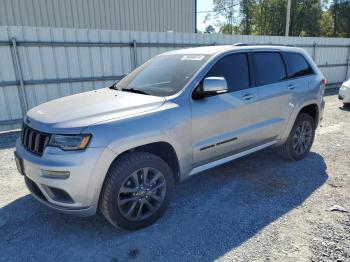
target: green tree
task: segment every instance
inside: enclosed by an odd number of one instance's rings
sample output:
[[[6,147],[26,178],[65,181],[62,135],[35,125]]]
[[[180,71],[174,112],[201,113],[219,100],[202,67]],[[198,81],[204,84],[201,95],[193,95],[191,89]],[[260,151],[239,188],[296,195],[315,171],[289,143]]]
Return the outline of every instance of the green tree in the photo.
[[[213,4],[214,8],[213,7],[214,16],[217,20],[219,17],[225,19],[225,22],[220,26],[224,26],[225,30],[224,30],[226,34],[231,34],[235,32],[233,31],[227,31],[227,29],[229,30],[233,30],[235,22],[237,22],[235,20],[237,17],[239,11],[238,7],[240,3],[240,0],[213,0]],[[227,26],[227,25],[231,25],[232,26]]]
[[[213,16],[217,21],[215,25],[220,27],[219,32],[226,34],[246,34],[269,35],[277,35],[281,36],[285,34],[286,12],[287,0],[213,0],[214,9]],[[350,37],[350,1],[346,2],[340,2],[336,0],[292,0],[291,9],[290,36],[321,36]]]
[[[322,17],[320,23],[320,35],[325,37],[329,37],[333,36],[334,21],[333,18],[332,14],[328,11],[325,11],[322,13]]]
[[[294,0],[292,2],[291,15],[291,24],[290,31],[291,35],[296,36],[300,36],[302,31],[305,36],[320,36],[320,23],[322,16],[321,0]]]
[[[286,10],[287,0],[259,0],[254,14],[258,17],[255,19],[257,22],[256,28],[258,34],[263,35],[284,35],[285,27],[286,14]]]
[[[215,33],[215,28],[211,25],[209,25],[205,28],[204,33],[206,34],[210,34]]]
[[[252,33],[253,22],[254,18],[254,14],[256,2],[255,0],[241,0],[240,7],[241,19],[241,23],[242,33],[248,35]]]
[[[350,37],[350,2],[338,3],[337,4],[337,1],[331,5],[330,10],[331,13],[334,21],[333,34],[334,37]]]
[[[225,24],[221,25],[221,26],[219,30],[220,33],[227,34],[238,34],[239,32],[239,27],[231,24]]]

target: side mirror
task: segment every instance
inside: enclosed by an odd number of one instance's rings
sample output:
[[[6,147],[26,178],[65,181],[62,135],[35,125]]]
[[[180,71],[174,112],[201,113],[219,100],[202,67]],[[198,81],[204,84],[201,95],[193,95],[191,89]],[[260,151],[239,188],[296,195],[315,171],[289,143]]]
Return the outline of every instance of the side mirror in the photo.
[[[205,94],[211,95],[214,94],[226,93],[228,91],[228,87],[227,82],[224,77],[208,77],[203,80],[202,91]]]

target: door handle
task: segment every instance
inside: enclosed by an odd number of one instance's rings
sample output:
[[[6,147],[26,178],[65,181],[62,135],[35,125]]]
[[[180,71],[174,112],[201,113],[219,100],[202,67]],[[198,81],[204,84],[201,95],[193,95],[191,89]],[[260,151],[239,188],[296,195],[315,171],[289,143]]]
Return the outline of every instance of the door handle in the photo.
[[[250,100],[256,96],[253,94],[246,94],[241,98],[244,100]]]
[[[289,84],[287,88],[291,90],[292,90],[296,88],[296,85],[292,84]]]

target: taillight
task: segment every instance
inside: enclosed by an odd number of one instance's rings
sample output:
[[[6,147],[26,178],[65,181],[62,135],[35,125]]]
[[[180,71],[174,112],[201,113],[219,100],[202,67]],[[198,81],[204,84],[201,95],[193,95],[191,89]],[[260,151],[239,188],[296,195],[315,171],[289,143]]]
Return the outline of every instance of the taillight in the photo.
[[[321,80],[321,84],[325,86],[327,85],[327,80],[325,78]]]

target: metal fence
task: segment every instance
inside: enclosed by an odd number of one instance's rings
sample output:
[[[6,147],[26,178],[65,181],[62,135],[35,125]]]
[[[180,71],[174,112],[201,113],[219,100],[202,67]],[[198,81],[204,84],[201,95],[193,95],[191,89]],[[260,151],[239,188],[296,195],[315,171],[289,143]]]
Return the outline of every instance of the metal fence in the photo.
[[[136,67],[157,54],[174,49],[207,45],[231,44],[239,42],[285,44],[301,47],[308,51],[326,76],[330,84],[339,84],[350,76],[350,39],[258,36],[224,35],[207,35],[183,33],[165,33],[75,29],[20,27],[0,27],[0,131],[18,128],[24,115],[27,110],[41,103],[60,97],[107,86],[117,81]]]

